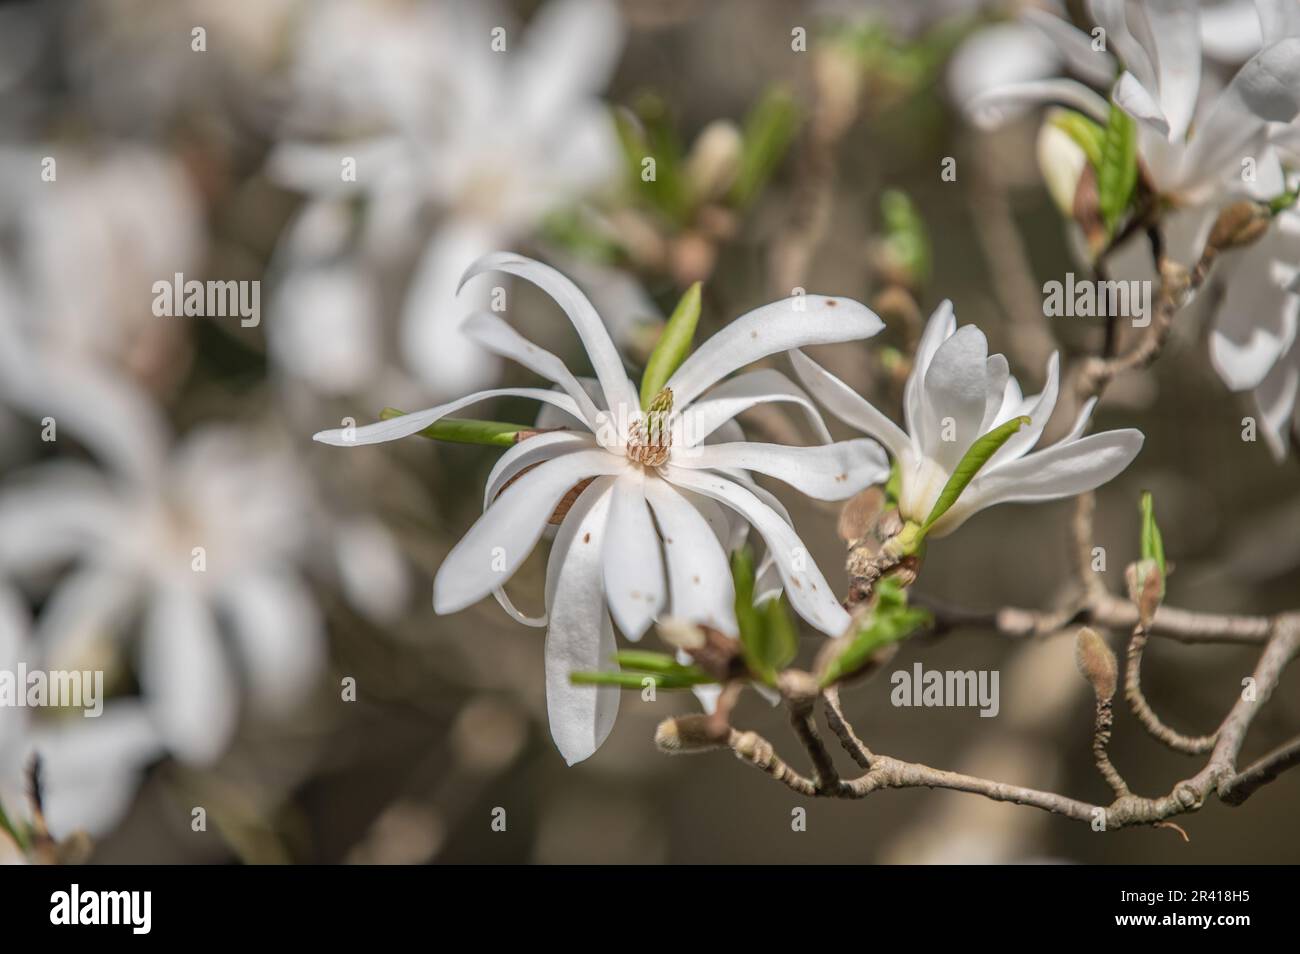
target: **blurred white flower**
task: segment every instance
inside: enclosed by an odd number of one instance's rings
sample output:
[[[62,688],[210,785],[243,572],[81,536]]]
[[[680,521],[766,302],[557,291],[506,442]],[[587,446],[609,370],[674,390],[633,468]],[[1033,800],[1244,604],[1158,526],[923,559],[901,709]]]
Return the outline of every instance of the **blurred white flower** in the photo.
[[[133,634],[137,611],[142,613],[137,662],[144,701],[169,751],[190,763],[209,764],[223,752],[234,731],[239,709],[239,677],[222,642],[225,630],[254,704],[277,715],[299,703],[321,668],[324,646],[321,618],[295,563],[302,560],[307,525],[304,490],[288,454],[258,447],[250,436],[227,426],[198,428],[169,454],[159,423],[145,416],[133,426],[155,432],[136,445],[158,455],[127,472],[109,476],[91,466],[61,462],[40,465],[8,483],[0,503],[0,570],[26,576],[62,570],[37,619],[37,639],[54,668],[81,668],[85,660],[104,662],[111,643]]]
[[[1268,142],[1269,123],[1290,123],[1300,111],[1300,9],[1289,0],[1256,0],[1263,45],[1215,96],[1202,96],[1202,51],[1200,11],[1196,0],[1090,0],[1089,11],[1105,33],[1106,53],[1094,50],[1092,37],[1061,19],[1042,13],[1026,13],[1026,21],[1048,31],[1063,57],[1078,73],[1096,77],[1100,60],[1119,72],[1113,91],[1114,102],[1138,121],[1138,152],[1151,187],[1176,210],[1163,221],[1167,251],[1176,260],[1190,265],[1198,258],[1221,203],[1240,194],[1271,199],[1283,190],[1282,166]],[[995,125],[1024,103],[1053,101],[1068,105],[1104,124],[1109,106],[1106,100],[1085,84],[1072,79],[1056,78],[1012,83],[985,91],[968,101],[966,111],[980,125]],[[1252,159],[1253,177],[1242,174],[1245,158]]]
[[[137,787],[144,767],[163,753],[158,735],[143,708],[133,701],[114,701],[105,706],[100,717],[86,718],[77,712],[48,716],[36,709],[0,706],[0,803],[13,823],[29,824],[29,773],[34,755],[40,754],[44,813],[52,835],[60,840],[80,829],[97,836],[112,828],[124,814]],[[45,666],[31,637],[31,619],[23,599],[7,582],[0,582],[0,671],[15,672],[21,663],[31,670]],[[0,862],[19,860],[21,856],[4,835],[0,833]]]
[[[381,252],[409,237],[422,247],[405,293],[400,332],[402,355],[425,386],[439,396],[461,393],[488,382],[497,373],[497,359],[453,332],[461,314],[455,300],[458,276],[480,255],[528,235],[550,213],[615,180],[622,161],[611,117],[597,96],[609,78],[622,45],[622,24],[615,5],[605,0],[553,0],[543,6],[520,37],[505,12],[486,4],[416,4],[402,8],[403,25],[382,18],[361,33],[375,41],[355,70],[324,69],[318,53],[304,52],[296,83],[303,99],[288,133],[269,160],[273,177],[321,202],[340,203],[357,196],[366,198],[362,241]],[[325,4],[303,34],[301,50],[319,49],[324,33],[355,49],[357,37],[348,31],[358,12],[337,4]],[[309,141],[301,128],[319,124],[323,115],[337,119],[333,142]],[[288,271],[315,264],[307,251],[286,245],[281,256]],[[355,177],[344,175],[348,159],[355,161]],[[338,281],[337,275],[321,272],[317,281]],[[304,293],[291,307],[301,311]]]
[[[1270,201],[1288,190],[1285,164],[1300,165],[1293,122],[1300,109],[1300,5],[1288,0],[1256,0],[1253,10],[1238,2],[1202,9],[1190,0],[1165,0],[1144,4],[1092,0],[1090,9],[1123,67],[1114,89],[1114,101],[1138,120],[1139,154],[1151,185],[1170,206],[1161,225],[1168,254],[1177,261],[1192,265],[1200,256],[1215,219],[1226,202],[1241,195]],[[1254,390],[1266,440],[1277,458],[1285,455],[1296,399],[1296,358],[1292,354],[1300,302],[1296,286],[1300,249],[1300,216],[1293,209],[1277,214],[1268,232],[1251,246],[1226,252],[1214,278],[1225,290],[1210,334],[1210,357],[1223,382],[1234,391]],[[1065,79],[1004,85],[974,98],[967,108],[978,121],[997,123],[1011,104],[1052,99],[1068,103],[1103,121],[1108,104],[1084,85]],[[1069,209],[1083,160],[1081,150],[1065,134],[1046,125],[1039,143],[1055,157],[1043,164],[1058,205]],[[1050,33],[1077,71],[1110,55],[1093,52],[1088,35],[1045,13],[1025,13],[1025,19]],[[1204,89],[1202,56],[1212,48],[1237,50],[1250,57],[1221,91]],[[1112,274],[1151,280],[1154,272],[1136,241],[1112,257]],[[1231,22],[1238,27],[1217,46],[1205,44],[1207,27]]]
[[[802,295],[759,308],[731,322],[688,357],[667,381],[646,414],[599,315],[573,283],[552,268],[519,256],[498,252],[475,262],[464,278],[499,270],[532,281],[555,298],[575,325],[596,373],[600,389],[594,398],[555,356],[526,341],[496,314],[477,312],[462,325],[464,334],[495,354],[512,359],[556,384],[559,389],[507,388],[480,392],[450,403],[357,429],[320,432],[315,439],[342,447],[372,444],[411,435],[461,408],[497,396],[527,397],[552,405],[569,416],[575,427],[528,437],[503,454],[487,480],[484,514],[449,554],[434,580],[434,607],[440,613],[456,612],[492,593],[519,619],[501,589],[533,549],[558,509],[564,510],[547,569],[546,617],[532,623],[549,626],[546,645],[547,695],[553,738],[570,765],[591,755],[608,734],[618,708],[617,689],[571,686],[570,672],[608,668],[615,645],[610,613],[626,637],[637,640],[660,612],[734,631],[734,593],[722,540],[730,535],[716,503],[737,512],[764,537],[794,610],[825,634],[841,635],[850,618],[786,520],[735,475],[748,471],[774,476],[815,499],[841,500],[886,476],[885,457],[873,440],[859,440],[802,447],[740,442],[705,445],[705,439],[748,407],[775,400],[812,405],[783,375],[769,369],[741,375],[715,387],[726,375],[763,357],[805,345],[856,340],[874,335],[883,325],[868,309],[851,300]]]
[[[1042,394],[1024,398],[1003,354],[988,355],[985,335],[972,324],[958,330],[951,303],[945,302],[930,316],[903,394],[906,432],[849,387],[801,353],[791,354],[798,374],[807,389],[836,416],[880,441],[896,461],[900,482],[898,507],[903,518],[922,526],[957,465],[977,438],[1021,415],[1030,419],[995,452],[951,507],[934,524],[927,535],[938,538],[954,531],[977,512],[1002,502],[1052,500],[1089,491],[1117,476],[1133,459],[1143,444],[1143,434],[1130,428],[1081,437],[1096,401],[1086,403],[1069,433],[1054,445],[1033,451],[1055,407],[1058,395],[1059,355],[1052,353]]]

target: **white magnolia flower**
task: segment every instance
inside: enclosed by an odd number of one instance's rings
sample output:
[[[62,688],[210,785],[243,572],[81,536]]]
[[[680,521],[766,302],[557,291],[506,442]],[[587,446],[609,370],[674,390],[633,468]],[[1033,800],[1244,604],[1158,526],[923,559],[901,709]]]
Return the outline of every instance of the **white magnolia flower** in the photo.
[[[646,413],[598,313],[573,283],[550,267],[516,255],[495,252],[472,265],[464,280],[489,271],[504,271],[537,284],[560,304],[579,333],[599,382],[593,397],[556,356],[525,340],[497,315],[476,312],[461,326],[465,335],[495,354],[515,360],[559,387],[485,390],[437,407],[356,429],[323,431],[315,439],[345,447],[406,437],[463,408],[496,396],[526,397],[551,405],[568,416],[574,427],[526,438],[502,455],[487,481],[484,513],[450,553],[434,579],[434,607],[440,614],[458,611],[493,593],[513,612],[501,589],[535,546],[563,501],[573,500],[561,521],[548,564],[545,599],[546,651],[547,695],[553,738],[570,765],[591,755],[610,732],[618,706],[617,689],[571,686],[571,671],[608,669],[615,646],[610,614],[626,637],[636,640],[661,612],[735,631],[734,596],[724,544],[730,532],[718,504],[742,517],[762,535],[794,609],[820,632],[839,636],[850,619],[789,523],[748,478],[747,471],[772,476],[817,499],[841,500],[886,476],[884,454],[870,439],[831,443],[807,395],[774,369],[721,379],[757,359],[801,346],[867,338],[882,329],[880,319],[856,301],[801,295],[759,308],[731,322],[681,363]],[[747,408],[775,400],[803,405],[826,444],[794,447],[740,441],[709,444],[705,440]]]
[[[623,26],[616,7],[607,0],[553,0],[543,6],[520,36],[506,14],[487,4],[417,4],[404,9],[411,22],[405,30],[385,27],[383,44],[368,50],[369,67],[359,71],[309,69],[307,101],[319,99],[321,86],[346,88],[327,97],[345,117],[359,112],[354,96],[364,94],[377,104],[366,116],[376,128],[358,130],[352,121],[331,132],[339,142],[307,141],[297,129],[274,151],[269,168],[277,179],[312,196],[311,203],[344,203],[358,195],[368,200],[362,242],[376,249],[394,244],[393,236],[407,236],[422,246],[405,294],[400,333],[402,355],[425,386],[440,396],[462,393],[491,381],[500,366],[495,358],[455,332],[457,280],[479,256],[529,235],[549,214],[614,181],[621,167],[620,151],[608,107],[598,100],[621,50]],[[312,268],[317,279],[338,285],[345,279],[353,295],[371,295],[356,274],[322,269],[309,250],[287,247],[282,256],[288,270]],[[322,8],[323,28],[332,34],[356,19],[346,5],[327,4]],[[314,47],[319,30],[308,29],[303,49]],[[347,158],[356,161],[355,177],[341,175]],[[295,294],[305,301],[326,297],[305,293],[300,282]],[[355,35],[345,31],[338,40],[355,49]],[[311,321],[311,313],[298,306],[298,323]]]
[[[45,817],[52,835],[59,840],[80,829],[97,836],[112,828],[126,812],[146,765],[163,754],[160,740],[143,707],[130,700],[109,702],[98,717],[88,718],[75,712],[44,718],[45,713],[25,707],[0,706],[0,803],[13,822],[29,823],[28,776],[34,754],[41,757]],[[23,663],[29,672],[48,669],[32,637],[30,613],[18,592],[6,582],[0,582],[0,671],[15,673]],[[17,849],[0,833],[0,863],[21,860]]]
[[[1242,195],[1270,198],[1280,193],[1284,185],[1281,163],[1268,145],[1269,123],[1290,123],[1300,111],[1300,8],[1290,0],[1256,0],[1264,44],[1216,95],[1203,95],[1201,24],[1198,0],[1091,0],[1089,7],[1093,20],[1105,31],[1106,48],[1118,59],[1111,62],[1119,74],[1113,90],[1114,102],[1138,120],[1138,152],[1149,181],[1157,194],[1177,211],[1163,222],[1168,255],[1189,265],[1197,259],[1218,211],[1225,200]],[[1007,109],[1028,102],[1062,102],[1105,124],[1109,102],[1084,83],[1064,77],[1007,84],[975,96],[966,107],[974,119],[984,125],[997,124],[1007,113]],[[1098,60],[1109,56],[1094,50],[1092,37],[1062,19],[1036,13],[1028,19],[1051,34],[1065,60],[1081,75],[1096,76]],[[1254,176],[1243,176],[1243,159],[1253,159]]]
[[[1049,360],[1043,393],[1024,398],[1003,354],[988,355],[985,335],[973,324],[957,329],[952,305],[946,301],[932,314],[920,342],[904,394],[905,431],[838,379],[802,354],[792,354],[797,374],[811,393],[837,417],[878,439],[895,459],[900,479],[899,508],[904,519],[923,525],[957,464],[980,436],[1018,416],[1031,418],[994,453],[953,505],[929,530],[930,537],[949,534],[980,510],[1002,502],[1051,500],[1091,490],[1115,477],[1133,460],[1143,443],[1143,434],[1130,428],[1082,437],[1095,401],[1086,403],[1069,433],[1053,446],[1033,451],[1057,402],[1059,359],[1055,352]]]
[[[193,764],[209,764],[224,751],[233,734],[239,712],[240,678],[226,645],[233,648],[253,703],[263,711],[280,714],[299,702],[321,668],[324,652],[323,621],[296,564],[305,557],[305,495],[289,456],[258,448],[248,435],[229,428],[208,427],[191,433],[172,453],[157,421],[139,420],[139,428],[154,431],[134,444],[140,452],[153,451],[152,461],[111,476],[89,465],[59,461],[39,465],[7,482],[0,500],[0,572],[43,575],[61,569],[36,621],[36,638],[53,667],[74,669],[107,666],[115,644],[134,636],[139,615],[138,670],[144,703],[169,752]]]

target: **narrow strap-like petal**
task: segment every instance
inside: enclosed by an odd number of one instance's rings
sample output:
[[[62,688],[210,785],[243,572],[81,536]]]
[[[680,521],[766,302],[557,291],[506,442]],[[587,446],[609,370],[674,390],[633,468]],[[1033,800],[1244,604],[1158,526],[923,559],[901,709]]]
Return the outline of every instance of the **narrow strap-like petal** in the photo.
[[[734,587],[726,555],[715,532],[698,508],[665,481],[654,475],[645,481],[645,496],[652,509],[663,536],[663,548],[670,591],[672,616],[715,627],[725,633],[735,633]]]
[[[536,435],[516,444],[499,457],[492,469],[485,484],[483,510],[487,509],[504,486],[526,469],[547,460],[582,449],[594,449],[596,445],[591,435],[582,432],[556,431]]]
[[[991,472],[982,473],[973,480],[955,504],[931,528],[930,537],[940,537],[949,534],[977,511],[999,503],[1018,501],[1026,502],[1051,500],[1074,495],[1094,489],[1122,472],[1135,457],[1143,444],[1143,435],[1133,428],[1096,434],[1067,443],[1059,443],[1010,462]]]
[[[789,353],[797,375],[806,388],[834,415],[851,426],[877,439],[895,458],[899,458],[910,445],[910,438],[901,428],[841,380],[798,350]]]
[[[753,310],[729,323],[705,342],[683,362],[665,385],[673,391],[676,407],[683,408],[716,382],[737,369],[769,355],[809,345],[837,343],[868,338],[883,330],[884,324],[874,312],[854,300],[816,295],[796,295]]]
[[[701,443],[723,424],[743,412],[759,404],[771,402],[793,402],[803,408],[819,439],[824,443],[829,443],[831,439],[819,412],[808,396],[782,373],[774,369],[765,368],[737,376],[713,388],[683,411],[676,419],[674,430],[674,444],[695,445]]]
[[[603,547],[605,592],[610,611],[621,632],[630,640],[638,641],[665,605],[667,596],[660,542],[645,497],[646,474],[641,468],[630,468],[616,479],[611,497],[607,536]]]
[[[582,417],[594,431],[597,423],[597,408],[583,386],[556,355],[530,342],[500,317],[489,312],[475,312],[461,324],[461,331],[484,348],[516,362],[559,386],[573,399],[582,412]]]
[[[503,388],[482,391],[442,405],[356,428],[342,427],[319,432],[312,437],[319,442],[336,446],[359,446],[385,442],[412,435],[456,411],[487,399],[506,396],[527,398],[554,405],[581,420],[581,412],[571,397],[560,392],[535,388]]]
[[[550,619],[545,644],[546,701],[552,737],[563,758],[571,765],[589,757],[599,748],[613,727],[620,701],[620,690],[613,686],[573,685],[570,674],[577,671],[602,671],[616,668],[613,657],[617,647],[603,594],[602,553],[607,531],[612,479],[595,480],[578,498],[560,529],[548,565],[547,608]]]
[[[440,614],[455,612],[476,602],[507,582],[536,544],[560,501],[585,478],[620,473],[627,467],[622,458],[602,450],[583,450],[546,461],[521,476],[503,492],[453,548],[439,569],[434,582],[434,608]]]
[[[697,470],[710,469],[740,469],[764,474],[781,480],[808,496],[822,500],[845,500],[870,485],[887,481],[889,474],[889,464],[883,449],[872,439],[860,438],[848,441],[802,447],[752,442],[706,445],[674,452],[671,459],[673,466]]]
[[[744,516],[762,535],[779,569],[787,597],[796,612],[821,632],[831,636],[839,636],[848,628],[849,618],[805,546],[789,525],[772,509],[760,501],[753,493],[731,480],[715,473],[669,466],[661,469],[662,476],[672,484],[710,496]]]
[[[618,352],[595,308],[577,286],[560,272],[539,262],[511,253],[497,252],[486,255],[472,265],[461,280],[461,285],[477,275],[494,270],[516,275],[533,283],[546,292],[560,305],[578,332],[606,398],[606,406],[617,415],[621,406],[626,414],[640,407],[638,396],[627,376]]]

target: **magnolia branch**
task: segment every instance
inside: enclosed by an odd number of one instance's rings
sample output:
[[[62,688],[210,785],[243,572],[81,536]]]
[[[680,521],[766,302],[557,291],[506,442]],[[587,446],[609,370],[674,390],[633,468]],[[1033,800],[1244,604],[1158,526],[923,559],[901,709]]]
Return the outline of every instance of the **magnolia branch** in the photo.
[[[1229,805],[1238,805],[1285,770],[1300,764],[1300,737],[1288,743],[1239,771],[1235,767],[1249,727],[1273,692],[1284,669],[1300,650],[1300,615],[1292,614],[1278,617],[1253,675],[1254,693],[1244,693],[1225,717],[1207,763],[1195,775],[1177,782],[1168,793],[1151,798],[1132,794],[1116,773],[1107,779],[1118,794],[1109,804],[1096,804],[1041,790],[958,773],[870,752],[844,716],[836,689],[825,690],[820,699],[827,723],[845,751],[866,771],[854,779],[840,779],[822,743],[813,718],[815,703],[801,694],[785,695],[797,736],[815,767],[813,778],[801,774],[776,754],[773,744],[755,732],[731,729],[726,744],[737,757],[804,796],[861,799],[878,790],[913,788],[945,789],[981,795],[989,799],[1033,807],[1109,830],[1143,825],[1162,826],[1176,816],[1198,811],[1212,794]],[[792,670],[782,675],[783,682],[807,685],[812,676]]]

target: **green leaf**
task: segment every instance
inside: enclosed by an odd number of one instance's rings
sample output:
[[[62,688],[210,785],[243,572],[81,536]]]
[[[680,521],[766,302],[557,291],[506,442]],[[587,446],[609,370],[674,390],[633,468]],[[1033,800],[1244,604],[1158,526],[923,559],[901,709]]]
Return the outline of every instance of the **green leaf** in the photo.
[[[743,145],[738,173],[729,195],[732,205],[744,209],[755,199],[786,153],[795,133],[799,119],[797,105],[788,91],[781,87],[773,87],[767,91],[746,117],[743,135]]]
[[[774,597],[758,608],[762,620],[763,637],[757,648],[764,666],[775,673],[788,666],[800,647],[800,635],[794,627],[794,620],[790,619],[790,612],[784,597]]]
[[[658,652],[638,650],[622,650],[615,654],[614,659],[623,671],[656,674],[705,682],[714,681],[703,670],[696,666],[681,663],[672,655]]]
[[[1100,164],[1097,169],[1098,202],[1104,222],[1112,234],[1131,200],[1137,180],[1137,139],[1136,122],[1123,110],[1112,102],[1109,112],[1102,147]]]
[[[1300,190],[1285,192],[1271,200],[1268,204],[1270,213],[1275,216],[1295,205],[1300,198]]]
[[[1050,123],[1065,132],[1084,152],[1089,162],[1096,171],[1100,171],[1106,131],[1101,125],[1091,118],[1073,110],[1059,109],[1052,112]]]
[[[895,266],[904,270],[914,284],[922,284],[930,274],[931,258],[929,238],[923,221],[909,197],[901,190],[891,189],[885,191],[881,198],[884,238],[889,256]]]
[[[0,803],[0,830],[5,831],[24,855],[30,846],[23,830],[12,822],[5,811],[2,803]]]
[[[677,689],[687,689],[694,686],[716,681],[707,676],[693,677],[674,674],[603,671],[599,672],[574,672],[570,674],[570,682],[575,685],[611,685],[631,689],[641,689],[649,679],[656,687],[670,690]]]
[[[663,99],[653,94],[647,93],[639,97],[632,112],[621,110],[615,112],[615,124],[622,147],[632,194],[672,222],[684,225],[691,210],[691,201],[684,171],[684,153],[670,119],[668,108]],[[647,180],[643,176],[645,158],[654,158],[654,179]]]
[[[642,378],[640,394],[642,409],[648,411],[651,403],[671,376],[690,353],[701,310],[701,282],[696,282],[690,286],[682,296],[664,327],[659,340],[651,354]]]
[[[1021,416],[1006,422],[977,439],[965,453],[949,478],[920,530],[922,537],[955,502],[970,482],[998,449],[1023,426],[1030,423],[1029,416]]]
[[[887,507],[898,507],[901,491],[901,472],[899,463],[896,458],[891,465],[890,475],[884,487],[886,502]]]
[[[530,430],[527,425],[511,423],[450,418],[444,418],[415,433],[426,438],[448,442],[504,447],[509,447],[518,442],[520,432]],[[380,415],[382,420],[388,420],[404,416],[407,412],[392,408],[384,408]]]
[[[1154,515],[1153,495],[1149,492],[1143,492],[1141,499],[1142,526],[1140,543],[1142,559],[1154,561],[1162,576],[1166,575],[1166,563],[1162,537]]]
[[[876,651],[885,646],[903,639],[931,621],[931,615],[927,610],[908,607],[906,592],[897,581],[886,577],[876,584],[877,599],[870,619],[864,622],[848,641],[844,649],[830,663],[820,677],[820,686],[826,687],[852,675],[862,668]]]

